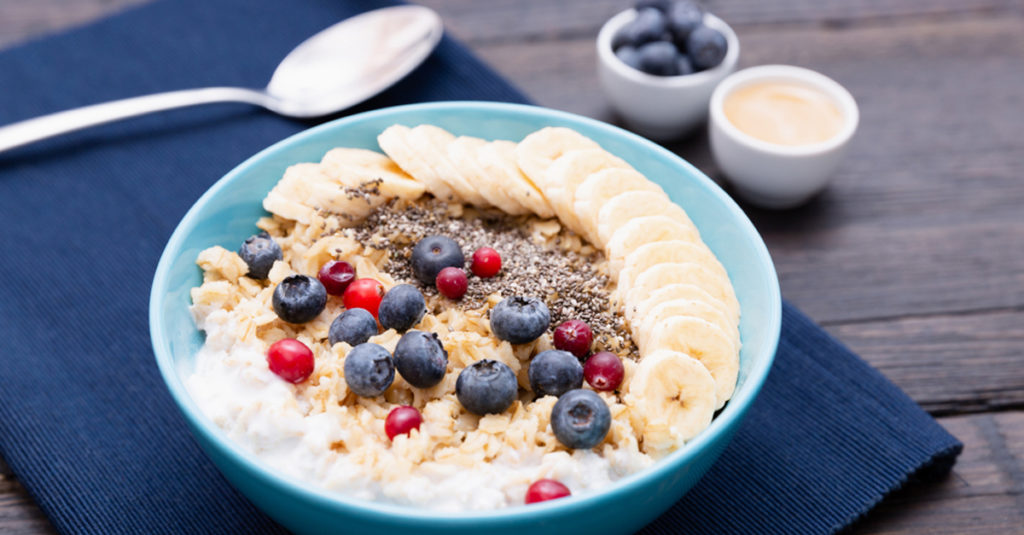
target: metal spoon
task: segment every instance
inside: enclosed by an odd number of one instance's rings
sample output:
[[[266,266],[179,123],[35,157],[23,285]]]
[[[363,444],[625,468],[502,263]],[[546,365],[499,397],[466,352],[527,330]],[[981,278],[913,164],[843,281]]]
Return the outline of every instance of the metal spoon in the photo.
[[[351,107],[384,90],[411,72],[428,56],[441,39],[443,28],[440,17],[433,11],[421,6],[398,6],[370,11],[342,21],[312,36],[289,53],[277,67],[267,87],[263,90],[231,87],[217,87],[182,90],[124,99],[60,112],[0,127],[0,152],[79,129],[154,112],[208,103],[239,102],[257,105],[284,116],[298,118],[319,117]]]

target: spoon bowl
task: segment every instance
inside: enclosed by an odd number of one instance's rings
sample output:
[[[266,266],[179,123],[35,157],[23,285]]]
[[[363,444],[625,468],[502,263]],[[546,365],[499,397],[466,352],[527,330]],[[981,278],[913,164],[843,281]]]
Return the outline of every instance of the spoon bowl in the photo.
[[[269,109],[282,115],[299,118],[320,117],[351,107],[386,89],[407,75],[428,57],[443,36],[443,27],[440,17],[433,11],[425,7],[408,5],[370,11],[335,24],[309,38],[290,52],[277,67],[265,91],[273,99],[266,104]]]

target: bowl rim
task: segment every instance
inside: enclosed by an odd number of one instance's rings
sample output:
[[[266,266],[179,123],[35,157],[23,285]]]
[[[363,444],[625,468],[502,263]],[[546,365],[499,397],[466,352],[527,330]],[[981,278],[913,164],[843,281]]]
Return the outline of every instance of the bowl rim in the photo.
[[[763,153],[787,156],[813,156],[832,151],[847,144],[853,136],[859,124],[859,109],[851,93],[837,81],[819,72],[799,66],[778,64],[768,64],[746,68],[731,74],[723,79],[713,92],[709,104],[709,123],[717,125],[721,131],[736,143]],[[782,145],[762,140],[744,132],[737,127],[725,116],[724,101],[734,91],[762,81],[790,82],[800,85],[812,87],[822,92],[838,106],[843,117],[844,122],[840,131],[827,140],[815,143],[802,145]]]
[[[462,526],[521,519],[538,520],[538,515],[584,509],[600,501],[637,492],[664,472],[678,469],[696,458],[698,454],[741,420],[762,388],[774,360],[781,331],[781,297],[775,268],[763,239],[738,205],[713,181],[687,161],[657,144],[613,125],[567,112],[531,105],[483,101],[446,101],[402,105],[364,112],[334,120],[289,136],[256,153],[217,180],[188,210],[168,240],[156,269],[150,295],[149,317],[151,340],[160,373],[173,398],[192,429],[233,459],[262,484],[282,489],[320,508],[359,514],[373,513],[386,516],[396,516],[406,521],[426,521],[439,525]],[[751,368],[744,384],[704,431],[681,448],[658,460],[649,467],[620,479],[598,492],[523,506],[513,506],[496,510],[451,513],[360,499],[318,487],[272,469],[231,439],[204,414],[192,398],[178,373],[166,334],[159,326],[162,300],[170,293],[167,286],[174,255],[199,222],[199,213],[209,200],[231,184],[235,178],[270,155],[287,147],[300,144],[320,133],[372,118],[411,112],[456,110],[467,110],[529,114],[556,121],[578,123],[639,145],[645,149],[681,164],[714,195],[718,197],[746,234],[754,237],[755,253],[773,283],[767,289],[768,302],[772,313],[762,328],[767,329],[766,356]]]
[[[708,12],[704,13],[703,23],[709,27],[719,31],[725,36],[727,43],[727,52],[721,63],[713,68],[685,75],[667,76],[652,75],[629,67],[616,56],[611,45],[613,37],[617,31],[636,17],[638,12],[632,7],[613,16],[604,23],[599,31],[596,41],[597,54],[601,62],[617,75],[632,82],[667,89],[696,87],[714,83],[732,71],[738,61],[740,50],[740,45],[738,37],[732,28],[722,19]]]

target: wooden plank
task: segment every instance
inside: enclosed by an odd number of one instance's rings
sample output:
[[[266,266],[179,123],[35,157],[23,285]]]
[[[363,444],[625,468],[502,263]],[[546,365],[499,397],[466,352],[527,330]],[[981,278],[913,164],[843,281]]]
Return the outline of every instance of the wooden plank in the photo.
[[[421,0],[422,4],[438,9],[452,33],[474,44],[485,43],[560,39],[596,35],[598,29],[610,16],[634,5],[630,0],[561,0],[554,2],[523,2],[519,0]],[[761,0],[732,0],[728,2],[705,1],[710,10],[734,26],[782,23],[848,25],[858,21],[918,16],[961,16],[971,13],[1013,12],[1021,7],[1015,0],[934,0],[927,2],[916,0],[780,0],[769,2]]]
[[[1024,483],[1019,476],[1019,470],[1024,464],[1024,442],[1007,440],[1007,433],[1024,425],[1024,411],[1008,411],[1000,413],[955,416],[937,419],[945,428],[965,444],[965,448],[958,460],[950,477],[939,482],[925,481],[913,483],[907,487],[908,492],[901,492],[890,497],[887,504],[892,505],[917,501],[936,501],[952,498],[976,497],[1019,493]]]
[[[1024,306],[1024,248],[1010,245],[1024,243],[1024,219],[1019,214],[1024,195],[1024,122],[1008,110],[1021,109],[1020,73],[1024,71],[1024,16],[919,22],[897,26],[860,27],[841,31],[825,28],[797,28],[783,33],[758,27],[741,32],[746,65],[774,62],[804,65],[830,74],[848,86],[862,106],[861,126],[839,175],[822,197],[798,211],[774,212],[744,207],[768,243],[779,272],[784,295],[820,321],[831,322]],[[569,41],[510,44],[475,47],[489,61],[541,104],[603,119],[614,119],[596,81],[595,54],[590,38]],[[668,146],[714,177],[718,176],[702,132]],[[971,105],[958,105],[969,94]]]
[[[964,416],[940,419],[942,425],[967,444],[950,477],[938,482],[917,482],[889,497],[850,530],[849,534],[867,534],[906,535],[923,533],[956,535],[981,534],[1024,534],[1024,480],[1021,476],[1024,463],[1024,412],[1017,411],[996,414]]]
[[[595,35],[602,23],[616,13],[633,5],[629,0],[560,0],[556,2],[524,2],[520,0],[420,0],[421,4],[434,8],[441,14],[452,33],[471,43],[503,42],[574,37]],[[834,26],[843,26],[866,20],[921,16],[960,16],[971,13],[995,13],[1020,11],[1020,3],[1014,0],[890,0],[883,2],[868,0],[789,0],[769,2],[758,0],[739,0],[727,2],[707,2],[711,10],[735,26],[784,23],[827,24]],[[153,0],[34,0],[30,2],[0,2],[0,48],[29,38],[84,24],[127,7]]]
[[[903,503],[895,505],[883,504],[866,518],[863,524],[844,532],[849,535],[860,534],[889,535],[918,535],[924,533],[931,535],[1024,535],[1024,518],[1020,513],[1018,501],[1015,496],[1000,495]]]
[[[8,535],[42,535],[56,533],[47,519],[27,494],[25,490],[14,478],[4,460],[0,457],[0,533]]]
[[[146,2],[151,0],[32,0],[27,2],[12,1],[0,3],[0,49],[14,44],[71,27],[82,25],[134,5]]]
[[[1021,349],[1024,345],[1024,311],[1017,310],[970,315],[950,315],[889,321],[879,321],[829,326],[828,330],[877,368],[932,414],[950,414],[999,410],[1024,407],[1024,369],[1021,365]]]
[[[1013,243],[1024,243],[1024,224],[1010,211],[978,217],[996,221],[966,225],[952,225],[936,222],[933,228],[886,227],[870,223],[829,231],[782,235],[764,232],[779,273],[784,295],[820,321],[834,322],[885,317],[1019,307],[1024,301],[1024,250],[1006,246]]]

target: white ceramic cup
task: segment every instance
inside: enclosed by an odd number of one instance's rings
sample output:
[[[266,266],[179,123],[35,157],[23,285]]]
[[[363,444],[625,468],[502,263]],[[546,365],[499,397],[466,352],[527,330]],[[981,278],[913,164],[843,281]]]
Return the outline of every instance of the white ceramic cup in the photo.
[[[716,163],[741,197],[753,204],[767,208],[780,209],[790,208],[804,203],[824,188],[839,166],[859,122],[859,110],[851,94],[841,85],[827,76],[805,68],[782,65],[765,65],[741,70],[723,80],[714,91],[709,104],[709,124],[710,146]],[[781,82],[798,84],[817,90],[831,99],[840,111],[843,121],[840,131],[828,140],[812,144],[792,146],[769,143],[744,133],[728,120],[723,109],[726,97],[739,88],[763,82]]]
[[[722,62],[714,68],[686,75],[668,77],[651,75],[631,68],[616,57],[611,45],[614,35],[637,16],[636,10],[629,9],[615,15],[604,24],[597,37],[598,72],[600,84],[613,107],[621,116],[629,128],[644,136],[661,141],[677,138],[694,130],[707,118],[708,102],[716,85],[735,69],[739,57],[740,47],[738,37],[725,22],[710,14],[705,14],[703,24],[722,33],[727,40],[727,53]]]

